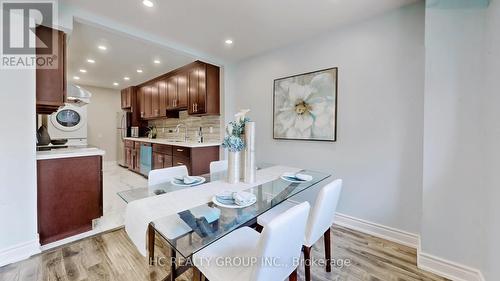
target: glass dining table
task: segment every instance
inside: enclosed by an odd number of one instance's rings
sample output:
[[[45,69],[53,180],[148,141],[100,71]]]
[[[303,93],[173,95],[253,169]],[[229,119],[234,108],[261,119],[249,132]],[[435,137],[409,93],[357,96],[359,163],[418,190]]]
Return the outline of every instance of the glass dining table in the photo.
[[[191,259],[193,255],[235,230],[245,226],[255,227],[258,216],[275,207],[281,203],[310,188],[324,182],[330,175],[325,173],[302,169],[299,173],[311,176],[312,180],[301,182],[289,182],[278,176],[274,179],[248,189],[244,191],[254,194],[257,200],[254,204],[244,208],[232,208],[222,207],[212,201],[153,221],[148,226],[148,251],[150,264],[154,264],[154,239],[157,234],[169,244],[171,257],[171,273],[163,280],[174,280],[192,266]],[[117,193],[121,198],[127,202],[178,190],[186,188],[173,185],[171,182],[147,188],[130,190]],[[210,175],[203,175],[207,182],[225,179],[225,171]],[[270,168],[274,166],[270,164],[260,164],[257,169]],[[180,259],[184,262],[179,263]]]

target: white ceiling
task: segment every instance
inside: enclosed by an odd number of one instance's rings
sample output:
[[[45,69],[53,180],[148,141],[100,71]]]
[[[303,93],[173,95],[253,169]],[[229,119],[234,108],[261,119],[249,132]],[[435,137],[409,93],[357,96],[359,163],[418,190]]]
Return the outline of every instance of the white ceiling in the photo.
[[[70,36],[68,50],[68,80],[77,84],[111,88],[123,89],[131,85],[136,85],[168,72],[196,60],[195,59],[169,49],[107,30],[84,24],[75,22],[73,31]],[[98,49],[99,44],[105,45],[108,49],[104,51]],[[93,64],[86,62],[89,58],[94,59],[95,63]],[[160,60],[161,64],[154,64],[155,59]],[[122,79],[126,76],[130,77],[129,82]],[[81,73],[79,69],[86,69],[87,73]],[[137,73],[137,69],[142,69],[144,73]],[[81,77],[75,81],[74,76]],[[114,87],[113,82],[120,83]]]
[[[356,22],[405,5],[420,1],[418,0],[152,0],[156,5],[152,8],[148,8],[143,5],[141,0],[64,0],[64,2],[76,8],[143,31],[190,48],[204,54],[230,62],[234,62],[269,50],[311,37],[349,23]],[[226,47],[224,41],[230,37],[234,42],[233,47]]]

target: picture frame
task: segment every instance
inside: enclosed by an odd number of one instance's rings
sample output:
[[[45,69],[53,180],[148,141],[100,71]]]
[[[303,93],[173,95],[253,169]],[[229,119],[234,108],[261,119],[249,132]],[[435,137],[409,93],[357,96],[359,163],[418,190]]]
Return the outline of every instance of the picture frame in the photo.
[[[273,85],[273,139],[280,140],[297,140],[314,141],[337,142],[338,90],[338,67],[324,69],[275,79]]]

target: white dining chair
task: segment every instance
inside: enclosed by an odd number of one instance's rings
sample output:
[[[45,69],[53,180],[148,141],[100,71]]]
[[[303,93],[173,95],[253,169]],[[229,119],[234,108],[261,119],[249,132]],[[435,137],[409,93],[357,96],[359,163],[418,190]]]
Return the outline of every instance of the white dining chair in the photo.
[[[306,281],[311,281],[310,270],[311,247],[323,236],[325,245],[326,271],[331,273],[331,250],[330,237],[331,233],[330,228],[333,224],[336,210],[342,189],[342,179],[338,179],[321,188],[320,192],[318,194],[309,216],[304,238],[303,252],[304,252],[305,275]],[[268,225],[272,222],[274,218],[291,208],[297,205],[290,201],[286,201],[258,217],[257,222],[258,225],[263,227],[264,231]]]
[[[303,234],[305,230],[310,208],[309,203],[305,202],[291,208],[273,219],[269,223],[261,234],[249,227],[244,227],[236,230],[198,252],[193,257],[194,264],[205,277],[211,281],[259,281],[282,280],[286,279],[297,280],[296,268],[297,262],[300,258],[303,239]],[[221,264],[221,260],[231,261],[231,263]],[[253,258],[257,259],[255,263],[247,263]],[[237,263],[243,261],[242,265]],[[293,227],[294,231],[290,231]]]
[[[212,181],[219,180],[223,177],[224,172],[227,171],[228,167],[228,161],[226,160],[222,160],[218,161],[212,161],[210,164],[210,174]]]
[[[188,175],[188,170],[186,166],[182,165],[183,166],[178,166],[160,169],[152,170],[149,172],[148,179],[148,185],[149,187],[160,184],[167,183],[174,179],[176,177],[183,177]]]

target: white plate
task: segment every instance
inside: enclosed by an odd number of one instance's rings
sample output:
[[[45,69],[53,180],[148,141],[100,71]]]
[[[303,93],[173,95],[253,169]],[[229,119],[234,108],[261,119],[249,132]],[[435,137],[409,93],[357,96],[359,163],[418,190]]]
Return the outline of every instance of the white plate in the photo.
[[[295,183],[303,183],[311,181],[313,179],[312,176],[306,175],[307,176],[311,178],[307,180],[298,180],[300,179],[295,180],[295,179],[288,177],[288,175],[294,175],[291,173],[284,173],[280,178],[288,182]]]
[[[220,207],[235,209],[245,208],[250,206],[256,203],[256,198],[249,203],[250,204],[245,205],[241,205],[233,204],[229,205],[225,204],[222,203],[217,200],[216,196],[213,196],[212,201],[214,204]]]
[[[195,178],[197,180],[193,183],[189,184],[180,183],[177,179],[173,179],[170,183],[176,186],[189,187],[190,187],[199,185],[205,182],[207,180],[203,177],[197,176],[191,176],[191,178]]]

